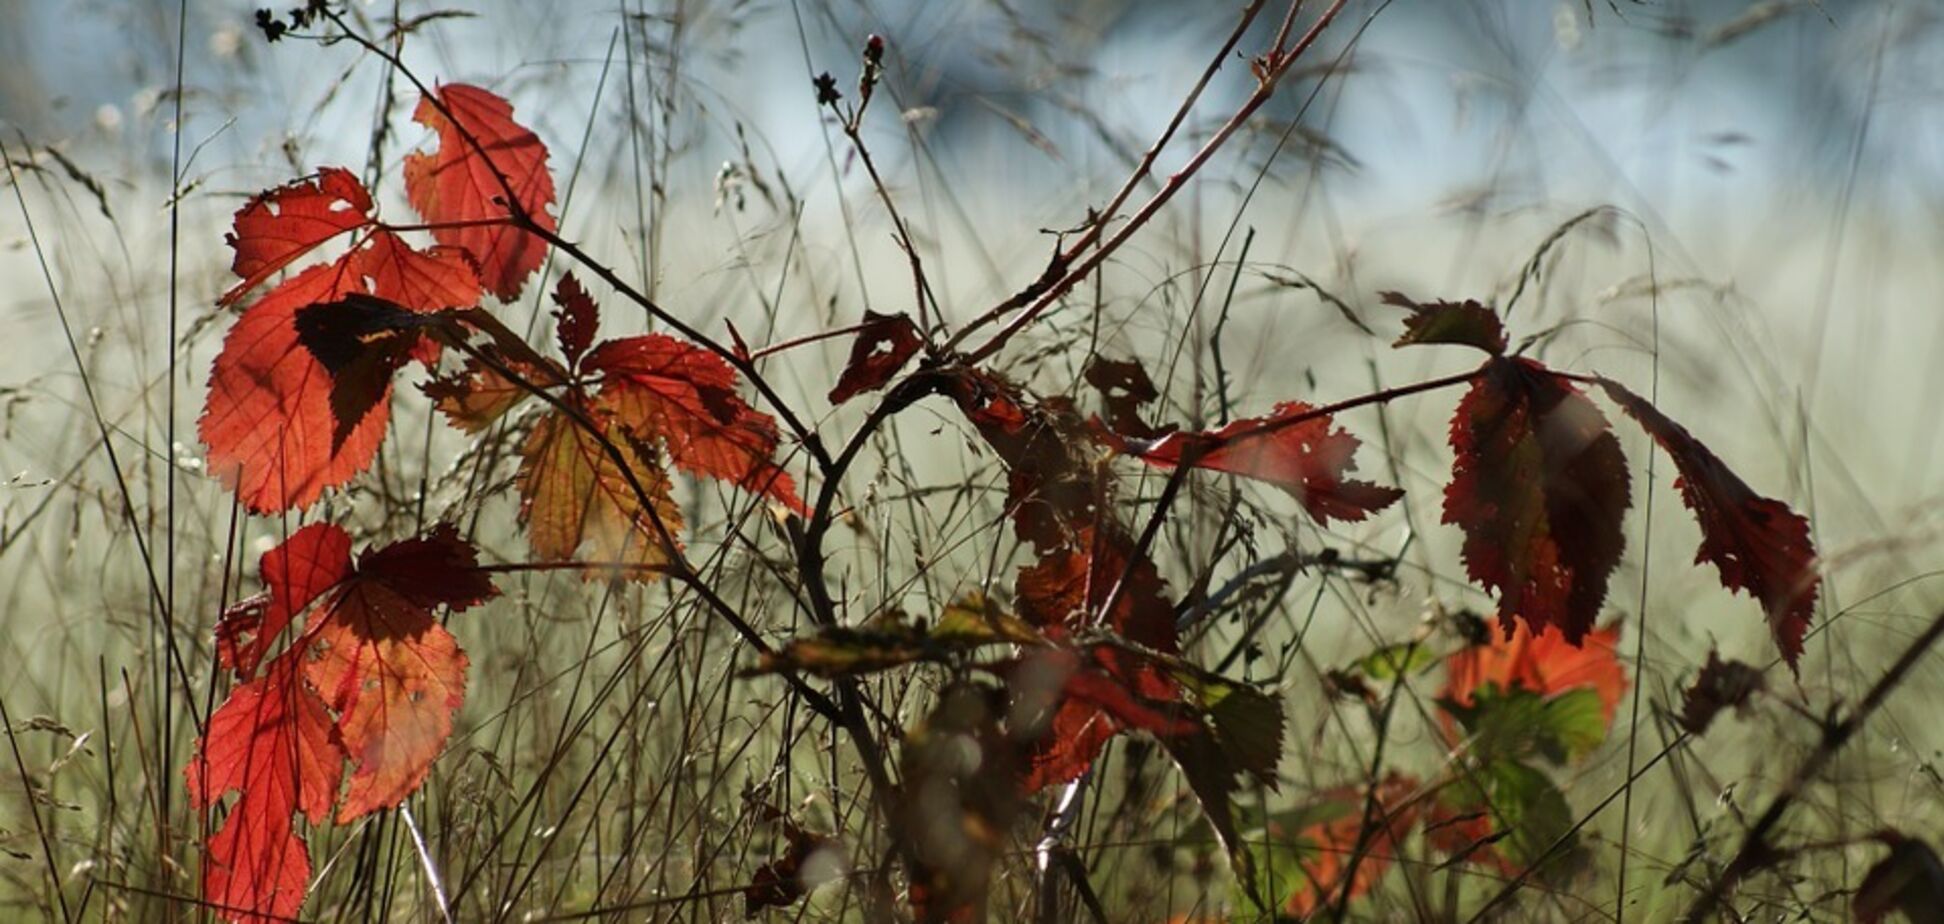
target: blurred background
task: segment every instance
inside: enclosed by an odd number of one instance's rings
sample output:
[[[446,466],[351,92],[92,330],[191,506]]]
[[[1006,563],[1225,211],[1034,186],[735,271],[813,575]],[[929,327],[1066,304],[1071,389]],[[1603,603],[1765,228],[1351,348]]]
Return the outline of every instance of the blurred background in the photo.
[[[1757,488],[1811,513],[1828,573],[1822,618],[1843,614],[1777,695],[1813,713],[1857,696],[1938,602],[1944,329],[1944,7],[1934,2],[1353,0],[1285,88],[1081,298],[1047,316],[1040,345],[1083,332],[1110,355],[1139,357],[1168,392],[1157,418],[1200,425],[1221,413],[1208,366],[1218,342],[1238,416],[1293,398],[1319,403],[1462,368],[1467,356],[1388,349],[1399,319],[1377,293],[1493,300],[1547,363],[1625,380],[1695,431]],[[0,657],[0,690],[16,726],[36,715],[61,728],[30,739],[29,768],[78,752],[68,790],[45,786],[73,864],[129,863],[101,741],[136,747],[117,719],[157,673],[159,639],[141,551],[174,548],[178,640],[205,685],[207,628],[284,524],[236,520],[220,487],[202,476],[194,431],[208,365],[229,319],[213,302],[230,283],[223,232],[246,196],[329,164],[363,174],[394,221],[408,220],[396,163],[426,139],[409,85],[350,43],[266,42],[251,4],[0,0],[0,140],[14,169],[0,202]],[[769,343],[854,322],[863,310],[910,311],[910,279],[884,209],[838,127],[815,107],[810,78],[826,70],[851,95],[865,35],[888,39],[887,78],[865,122],[865,139],[913,230],[949,324],[969,320],[1040,274],[1054,240],[1117,190],[1234,25],[1237,4],[1170,0],[632,0],[550,3],[353,1],[348,11],[369,35],[396,34],[406,64],[427,79],[478,83],[506,96],[552,149],[562,229],[700,328]],[[1610,598],[1631,651],[1649,612],[1640,681],[1655,704],[1675,698],[1710,646],[1763,665],[1772,657],[1757,606],[1688,561],[1695,538],[1659,462],[1653,520],[1644,522],[1647,443],[1621,426],[1636,478],[1627,557]],[[1429,597],[1478,607],[1457,566],[1455,530],[1437,525],[1447,394],[1344,418],[1369,443],[1363,471],[1410,491],[1408,510],[1337,538],[1422,562],[1382,599],[1330,603],[1308,643],[1324,663],[1413,626]],[[1935,769],[1944,733],[1921,706],[1944,682],[1933,664],[1838,768],[1861,794],[1827,813],[1838,830],[1943,819]],[[547,666],[469,704],[470,747],[506,763],[548,718],[508,719],[527,691],[550,695],[594,636],[557,608],[571,582],[521,594],[523,625],[457,632],[476,651],[547,652]],[[938,408],[913,418],[852,493],[875,491],[907,463],[937,483],[985,470]],[[1712,753],[1702,803],[1793,766],[1755,743],[1811,740],[1814,727],[1780,709],[1747,722]],[[403,409],[379,479],[410,495],[429,458],[433,509],[471,511],[471,497],[438,477],[463,442],[432,436],[423,408]],[[846,346],[838,341],[776,359],[774,380],[836,434],[860,411],[831,412],[821,396]],[[1156,168],[1165,178],[1255,87],[1241,58],[1225,64]],[[0,805],[0,870],[30,907],[42,872],[24,811]],[[1077,370],[1042,360],[1024,340],[1003,361],[1043,393],[1071,390]],[[1671,870],[1697,833],[1649,828],[1642,860]],[[392,526],[356,493],[330,503],[378,533]],[[1604,793],[1625,770],[1602,765],[1575,802]],[[1677,797],[1655,792],[1634,821],[1655,826]],[[125,488],[108,465],[90,400],[107,424]],[[856,544],[859,563],[898,547],[890,534]],[[720,681],[733,657],[708,651],[695,668]],[[1316,699],[1313,678],[1285,678],[1293,704]],[[610,332],[642,329],[617,303],[605,317]],[[545,313],[536,284],[507,317]],[[544,636],[553,620],[577,626],[568,642]],[[1272,15],[1238,47],[1267,45]],[[504,535],[492,547],[507,561],[524,551]],[[1298,710],[1294,740],[1322,731]],[[143,530],[126,528],[124,489]],[[444,761],[466,779],[472,756]]]

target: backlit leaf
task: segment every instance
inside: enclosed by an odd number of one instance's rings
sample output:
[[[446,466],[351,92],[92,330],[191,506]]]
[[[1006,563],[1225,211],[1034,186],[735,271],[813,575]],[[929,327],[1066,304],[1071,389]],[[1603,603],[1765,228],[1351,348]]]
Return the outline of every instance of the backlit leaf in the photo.
[[[231,269],[241,280],[221,297],[220,304],[234,304],[259,284],[330,239],[367,226],[373,221],[373,205],[370,195],[355,175],[340,167],[322,167],[317,174],[262,193],[250,199],[234,216],[233,229],[225,238],[235,254]]]
[[[1694,560],[1714,563],[1724,587],[1748,592],[1763,604],[1773,639],[1793,670],[1801,654],[1802,642],[1812,618],[1820,581],[1808,520],[1780,501],[1759,495],[1684,428],[1643,399],[1615,382],[1602,380],[1604,391],[1646,430],[1674,461],[1680,476],[1675,485],[1702,529],[1702,541]]]
[[[557,308],[555,312],[557,342],[569,368],[574,368],[592,344],[599,327],[598,306],[570,271],[559,280],[553,298]]]
[[[1461,705],[1470,705],[1476,692],[1489,687],[1505,690],[1524,690],[1545,698],[1576,689],[1589,689],[1596,695],[1604,722],[1611,722],[1629,684],[1616,650],[1620,632],[1617,624],[1590,631],[1577,646],[1567,643],[1562,633],[1550,630],[1536,634],[1521,624],[1509,636],[1499,635],[1454,653],[1446,659],[1447,679],[1442,698]]]
[[[1312,518],[1325,525],[1331,520],[1358,522],[1402,497],[1401,490],[1345,477],[1357,468],[1353,457],[1361,441],[1340,428],[1334,430],[1328,414],[1287,422],[1311,413],[1313,408],[1300,402],[1285,402],[1266,417],[1240,419],[1214,431],[1173,433],[1153,441],[1115,439],[1116,448],[1166,469],[1187,461],[1195,467],[1237,474],[1275,484],[1297,498]]]
[[[303,903],[311,870],[306,844],[294,831],[293,814],[302,811],[314,824],[327,817],[336,798],[344,756],[337,733],[322,701],[302,680],[292,659],[279,659],[263,676],[235,688],[211,717],[185,772],[191,799],[205,808],[230,791],[242,793],[206,844],[203,861],[203,898],[224,908],[229,921],[254,922],[295,917]]]
[[[679,538],[683,520],[671,496],[668,478],[655,463],[654,449],[633,439],[612,415],[584,405],[581,410],[623,457],[618,463],[599,439],[561,411],[550,412],[537,423],[525,443],[518,482],[529,545],[536,557],[560,560],[574,559],[585,547],[588,559],[604,563],[649,566],[669,564],[671,557],[662,537]],[[633,571],[631,577],[646,578],[653,572]],[[637,485],[644,491],[649,505],[644,507]]]
[[[1621,522],[1629,503],[1629,475],[1620,447],[1599,410],[1574,387],[1534,361],[1501,358],[1488,361],[1459,405],[1450,425],[1450,441],[1455,454],[1453,477],[1446,491],[1443,520],[1464,530],[1463,559],[1472,579],[1499,592],[1499,617],[1507,633],[1521,620],[1535,631],[1554,626],[1574,645],[1594,626],[1624,544]]]
[[[407,154],[404,165],[406,191],[411,204],[429,224],[467,223],[464,227],[435,227],[431,233],[440,243],[462,249],[473,258],[486,289],[505,300],[513,300],[544,258],[545,242],[511,223],[511,205],[517,205],[536,226],[550,230],[556,227],[548,209],[554,199],[553,180],[546,166],[548,150],[535,134],[514,120],[511,105],[492,92],[465,84],[445,84],[435,91],[446,112],[423,96],[412,117],[438,134],[437,151]],[[514,201],[506,202],[509,185]]]
[[[808,514],[789,474],[773,462],[780,442],[776,421],[747,404],[736,391],[737,374],[722,357],[667,335],[650,334],[603,342],[582,360],[583,371],[604,376],[596,401],[641,438],[662,443],[673,463],[683,470],[729,482],[753,493],[766,494],[800,514]]]

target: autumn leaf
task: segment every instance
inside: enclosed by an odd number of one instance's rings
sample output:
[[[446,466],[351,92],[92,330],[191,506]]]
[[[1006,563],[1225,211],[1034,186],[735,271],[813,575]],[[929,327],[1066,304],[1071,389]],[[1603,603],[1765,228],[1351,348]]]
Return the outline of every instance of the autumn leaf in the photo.
[[[1700,526],[1703,538],[1694,561],[1714,563],[1724,587],[1748,592],[1762,603],[1773,638],[1792,670],[1796,667],[1818,594],[1820,578],[1816,570],[1816,555],[1807,519],[1780,501],[1760,496],[1685,429],[1636,394],[1611,380],[1600,380],[1606,394],[1640,425],[1672,458],[1680,475],[1675,485]]]
[[[569,369],[576,368],[582,357],[591,346],[599,326],[598,307],[589,294],[572,273],[568,272],[562,276],[557,284],[553,299],[557,307],[554,315],[556,322],[556,340]]]
[[[467,659],[433,611],[440,606],[456,612],[478,604],[496,593],[487,575],[477,569],[476,553],[447,523],[427,535],[397,542],[362,556],[355,571],[311,618],[303,651],[306,677],[339,716],[337,727],[354,770],[336,820],[341,823],[398,803],[418,787],[450,734],[453,714],[463,705]]]
[[[1466,647],[1446,658],[1447,681],[1441,699],[1469,707],[1479,691],[1492,686],[1502,690],[1524,690],[1545,698],[1580,688],[1590,690],[1597,696],[1603,721],[1611,722],[1630,683],[1616,652],[1620,633],[1617,623],[1589,631],[1577,646],[1567,642],[1560,631],[1535,632],[1522,624],[1509,635],[1496,635],[1484,644]]]
[[[1144,439],[1152,439],[1163,435],[1163,431],[1146,423],[1140,407],[1159,399],[1160,394],[1139,360],[1113,360],[1100,356],[1094,356],[1083,371],[1082,379],[1100,394],[1109,429],[1118,434]]]
[[[437,152],[407,154],[403,168],[408,199],[426,222],[437,225],[431,232],[440,243],[462,249],[474,259],[485,288],[506,301],[517,297],[526,280],[544,259],[545,242],[512,222],[513,206],[536,226],[551,231],[556,223],[547,210],[554,199],[554,184],[546,165],[548,151],[537,135],[514,120],[511,104],[489,91],[465,84],[446,84],[421,99],[412,117],[438,134]],[[507,203],[509,186],[514,202]]]
[[[1500,621],[1508,634],[1520,619],[1535,631],[1558,627],[1568,644],[1576,644],[1593,627],[1625,542],[1620,526],[1629,501],[1629,477],[1623,454],[1603,415],[1577,388],[1530,360],[1494,358],[1480,370],[1450,423],[1450,441],[1455,454],[1452,480],[1446,490],[1443,520],[1464,530],[1463,559],[1471,579],[1498,591]]]
[[[413,313],[389,301],[353,292],[341,300],[312,304],[299,309],[293,319],[299,341],[324,368],[330,378],[329,406],[335,425],[332,436],[334,446],[345,440],[361,421],[389,397],[394,376],[412,357],[426,353],[421,344],[437,344],[425,334],[439,325],[438,315]]]
[[[332,407],[333,379],[328,370],[300,343],[294,320],[299,309],[360,291],[361,280],[343,274],[337,265],[320,265],[304,271],[264,295],[232,326],[212,367],[204,412],[199,421],[199,436],[208,447],[207,468],[234,490],[240,502],[252,512],[267,513],[310,506],[328,489],[343,485],[372,463],[389,421],[389,381],[358,420],[340,422]]]
[[[246,680],[251,676],[279,635],[308,605],[345,578],[352,548],[351,537],[341,529],[326,523],[312,523],[300,529],[260,558],[260,577],[267,590],[226,610],[215,628],[220,662]]]
[[[597,436],[560,409],[542,417],[526,440],[518,482],[529,545],[535,556],[569,561],[585,546],[593,558],[604,564],[658,566],[673,561],[663,537],[678,538],[683,523],[667,477],[656,463],[656,451],[633,437],[614,415],[571,398],[585,420],[594,425],[623,458],[618,463]],[[637,578],[651,572],[635,571]],[[590,569],[589,578],[600,573]]]
[[[1379,295],[1385,303],[1408,309],[1412,314],[1406,321],[1406,330],[1392,346],[1419,344],[1447,344],[1468,345],[1495,355],[1502,355],[1508,347],[1507,335],[1497,314],[1490,308],[1474,300],[1460,302],[1442,301],[1420,303],[1398,292],[1384,292]]]
[[[736,391],[737,373],[721,356],[667,335],[650,334],[603,342],[582,360],[582,370],[604,377],[596,402],[642,439],[662,443],[673,463],[683,470],[729,482],[751,492],[768,495],[799,514],[808,515],[789,474],[772,461],[781,442],[775,420],[751,407]]]
[[[237,687],[211,717],[184,774],[193,804],[205,808],[230,791],[242,793],[206,843],[203,861],[203,897],[232,921],[255,922],[295,918],[303,903],[311,870],[306,844],[294,831],[293,814],[300,811],[315,824],[327,817],[336,798],[344,756],[337,733],[321,699],[300,679],[295,659],[278,659],[263,676]]]
[[[766,804],[762,809],[763,819],[777,822],[788,846],[783,855],[757,869],[748,885],[744,887],[745,916],[752,919],[758,917],[764,909],[786,907],[799,901],[813,884],[804,880],[805,866],[818,851],[836,849],[836,841],[832,838],[809,831],[782,812]]]
[[[1400,490],[1345,477],[1357,468],[1353,457],[1361,441],[1340,428],[1333,430],[1329,415],[1312,415],[1313,409],[1302,402],[1285,402],[1264,417],[1240,419],[1213,431],[1173,433],[1154,441],[1109,437],[1110,444],[1157,467],[1171,468],[1186,461],[1194,467],[1237,474],[1275,484],[1294,496],[1316,522],[1360,521],[1403,496]]]
[[[260,559],[265,593],[226,613],[217,628],[219,656],[241,676],[249,678],[270,644],[300,613],[312,614],[303,633],[257,676],[236,687],[212,716],[185,773],[191,799],[204,808],[232,790],[240,795],[206,846],[203,895],[233,921],[293,918],[301,907],[311,870],[304,843],[294,830],[292,816],[299,811],[314,825],[334,813],[339,823],[397,803],[417,788],[451,731],[451,716],[463,700],[466,660],[449,633],[432,615],[438,606],[461,611],[495,594],[490,578],[478,568],[474,549],[448,524],[366,554],[354,566],[349,535],[333,524],[306,525]],[[341,802],[339,790],[347,760],[354,769]]]
[[[1095,526],[1112,518],[1102,511],[1112,487],[1105,464],[1090,450],[1087,428],[1068,399],[1057,397],[1037,399],[1001,378],[975,370],[960,370],[947,385],[963,413],[1006,466],[1008,480],[1006,502],[1017,535],[1042,552],[1089,542]]]
[[[866,310],[864,321],[854,342],[847,363],[827,398],[833,405],[842,404],[858,394],[882,388],[921,348],[923,340],[915,324],[905,314],[885,315]]]
[[[532,390],[499,371],[502,367],[518,375],[530,384],[543,387],[559,385],[567,381],[568,371],[549,361],[545,366],[504,354],[495,345],[488,343],[478,350],[497,365],[469,357],[457,373],[436,375],[422,385],[422,390],[452,426],[466,433],[478,433],[533,395]]]
[[[1411,799],[1419,784],[1412,778],[1392,772],[1375,786],[1374,803],[1370,790],[1362,786],[1343,786],[1321,791],[1312,801],[1330,810],[1296,817],[1303,825],[1292,830],[1272,819],[1269,834],[1272,843],[1291,844],[1298,852],[1302,880],[1283,902],[1283,912],[1301,918],[1344,895],[1351,859],[1362,838],[1362,854],[1346,894],[1351,900],[1370,892],[1379,882],[1397,856],[1401,843],[1418,820],[1419,810]],[[1371,819],[1370,832],[1364,835],[1366,805]]]
[[[377,228],[333,262],[309,267],[265,293],[236,321],[213,365],[199,434],[209,449],[209,469],[231,487],[250,511],[265,513],[310,506],[328,489],[343,485],[372,462],[389,420],[390,373],[403,355],[429,363],[438,353],[429,340],[416,337],[398,344],[404,352],[354,352],[348,359],[366,358],[349,380],[336,375],[302,345],[295,325],[299,312],[312,305],[366,294],[417,313],[473,306],[481,291],[468,257],[449,249],[416,250],[388,230]],[[233,246],[253,256],[242,265],[254,274],[230,294],[239,298],[249,287],[309,251],[296,245],[320,234],[304,222],[286,229],[290,214],[268,205],[240,212]],[[309,210],[318,211],[317,204],[299,196]],[[355,198],[369,208],[360,185]],[[333,183],[356,183],[345,175]],[[254,235],[270,235],[261,244]]]
[[[370,225],[373,219],[373,201],[364,186],[349,170],[337,167],[322,167],[317,174],[262,193],[250,199],[234,216],[233,229],[225,238],[235,254],[231,269],[241,280],[221,297],[219,304],[234,304],[252,289],[330,239]]]

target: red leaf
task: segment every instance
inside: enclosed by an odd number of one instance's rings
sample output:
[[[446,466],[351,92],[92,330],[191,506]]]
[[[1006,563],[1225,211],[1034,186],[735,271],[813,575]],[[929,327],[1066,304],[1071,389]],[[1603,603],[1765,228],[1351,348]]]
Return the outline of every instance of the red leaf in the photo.
[[[227,614],[217,629],[223,660],[245,674],[262,658],[271,639],[306,609],[313,612],[302,637],[269,662],[262,676],[236,687],[212,716],[185,775],[194,804],[205,807],[231,790],[241,793],[223,826],[206,844],[204,895],[234,921],[294,917],[301,906],[310,871],[304,843],[293,831],[291,814],[299,811],[318,824],[338,805],[338,822],[397,803],[418,786],[451,730],[451,716],[463,698],[466,658],[431,612],[437,605],[462,610],[495,594],[489,576],[477,567],[475,551],[449,525],[367,554],[353,567],[350,537],[336,525],[320,523],[303,528],[260,560],[266,594]],[[339,786],[347,758],[355,767],[344,801],[339,805]]]
[[[277,637],[308,604],[350,575],[351,538],[342,530],[328,523],[315,523],[305,526],[260,558],[260,575],[266,591],[227,610],[215,628],[220,661],[245,679],[251,676]]]
[[[1469,647],[1450,656],[1446,662],[1447,684],[1441,697],[1462,706],[1473,705],[1475,693],[1491,684],[1502,690],[1522,689],[1545,698],[1582,687],[1593,689],[1601,704],[1604,721],[1610,723],[1629,684],[1616,650],[1620,632],[1617,625],[1591,630],[1577,646],[1567,642],[1561,632],[1543,631],[1536,635],[1522,624],[1508,636],[1496,635],[1485,644]]]
[[[279,658],[263,676],[236,688],[212,716],[185,773],[193,803],[205,808],[230,790],[242,793],[220,828],[210,837],[204,853],[204,899],[229,910],[224,913],[231,921],[254,921],[294,917],[302,905],[311,872],[305,843],[293,831],[292,814],[301,810],[313,823],[323,820],[335,800],[344,755],[324,704],[301,680],[294,660]]]
[[[1171,709],[1182,701],[1178,684],[1145,658],[1110,646],[1093,646],[1083,654],[1055,649],[1027,658],[1015,673],[1016,701],[1036,705],[1030,712],[1053,708],[1048,725],[1028,756],[1029,769],[1022,785],[1028,792],[1075,778],[1091,764],[1109,739],[1127,726],[1158,734],[1187,735],[1200,728]],[[1133,545],[1105,533],[1085,551],[1057,549],[1017,575],[1016,594],[1021,615],[1056,638],[1096,626],[1108,626],[1123,638],[1166,655],[1179,651],[1173,609],[1165,597],[1165,586],[1151,560],[1141,556],[1109,613],[1101,614],[1116,583],[1120,581]]]
[[[512,224],[506,197],[509,184],[517,205],[536,226],[552,231],[556,224],[547,209],[554,199],[553,180],[546,167],[547,149],[534,133],[514,121],[511,104],[489,91],[463,84],[448,84],[435,91],[451,119],[428,96],[421,99],[413,118],[439,135],[437,152],[407,154],[403,168],[408,199],[428,224],[472,222],[468,227],[436,227],[431,234],[442,243],[463,249],[474,258],[487,289],[507,301],[517,297],[527,277],[541,265],[546,243]]]
[[[235,253],[232,270],[241,280],[221,297],[219,304],[232,304],[281,269],[336,236],[371,224],[373,203],[362,183],[345,168],[323,167],[317,175],[260,193],[234,214],[233,231],[225,236]]]
[[[457,248],[437,246],[421,250],[412,247],[390,231],[377,230],[357,253],[357,268],[369,281],[369,293],[415,311],[428,312],[477,306],[482,296],[480,281],[469,256]]]
[[[884,315],[867,310],[862,328],[858,332],[846,365],[828,398],[833,405],[841,404],[860,393],[880,389],[897,373],[922,346],[922,338],[916,326],[906,314]]]
[[[767,494],[800,514],[808,514],[790,476],[773,462],[780,441],[775,420],[749,406],[736,392],[737,377],[733,367],[713,353],[669,336],[652,334],[603,342],[584,358],[583,369],[604,376],[598,402],[641,438],[663,442],[673,463],[687,471],[727,481],[753,493]]]
[[[426,341],[413,338],[382,356],[359,351],[346,359],[369,359],[373,362],[358,366],[359,380],[343,382],[300,343],[295,323],[298,312],[310,306],[365,293],[420,313],[476,304],[480,289],[465,256],[447,249],[416,250],[381,228],[331,264],[310,267],[267,292],[238,318],[213,365],[199,433],[209,449],[209,466],[252,512],[265,513],[310,506],[326,490],[346,483],[372,462],[389,420],[390,374],[406,354],[425,361],[437,356]]]
[[[1124,665],[1105,655],[1122,653],[1098,646],[1084,652],[1061,648],[1038,648],[1017,660],[1006,673],[1016,716],[1044,717],[1042,727],[1023,729],[1038,733],[1032,738],[1020,791],[1029,794],[1079,777],[1095,760],[1108,742],[1123,730],[1138,729],[1160,736],[1188,736],[1202,729],[1172,690],[1169,698],[1150,698],[1137,691],[1138,679],[1125,673]]]
[[[1726,588],[1749,592],[1763,604],[1774,641],[1793,670],[1797,664],[1819,590],[1816,556],[1807,519],[1780,501],[1760,496],[1684,428],[1619,383],[1601,380],[1605,393],[1642,426],[1675,462],[1679,475],[1676,486],[1701,527],[1702,541],[1694,561],[1714,563]]]
[[[1058,548],[1086,546],[1094,526],[1112,517],[1101,510],[1112,484],[1089,442],[1089,432],[1067,398],[1037,399],[1000,377],[979,370],[960,368],[947,371],[942,385],[1008,469],[1007,508],[1014,521],[1016,534],[1042,552]]]
[[[1413,313],[1406,321],[1406,331],[1393,343],[1394,347],[1416,344],[1448,344],[1469,345],[1496,355],[1503,354],[1508,346],[1507,335],[1496,312],[1473,299],[1462,302],[1440,301],[1421,303],[1396,292],[1382,292],[1381,297],[1385,303],[1408,309]]]
[[[1153,442],[1109,438],[1117,447],[1161,468],[1170,468],[1190,458],[1194,467],[1241,475],[1275,484],[1297,498],[1312,518],[1326,525],[1331,519],[1357,522],[1401,498],[1401,490],[1344,477],[1356,468],[1354,454],[1362,442],[1342,429],[1331,430],[1331,418],[1325,414],[1290,424],[1284,422],[1313,412],[1309,405],[1299,402],[1280,403],[1268,417],[1240,419],[1214,431],[1171,434]]]
[[[1450,441],[1455,453],[1453,478],[1446,492],[1443,521],[1464,529],[1463,559],[1473,580],[1500,591],[1499,615],[1507,634],[1513,631],[1515,617],[1537,631],[1557,626],[1574,645],[1593,627],[1624,544],[1621,521],[1629,502],[1629,476],[1620,447],[1601,412],[1573,386],[1537,363],[1522,359],[1488,360],[1451,420]]]
[[[388,423],[387,387],[361,419],[340,424],[332,409],[333,378],[322,364],[300,343],[294,321],[298,309],[360,291],[362,282],[334,264],[313,267],[282,283],[258,300],[229,331],[212,368],[204,413],[199,421],[199,434],[209,449],[208,468],[234,490],[246,509],[264,514],[313,504],[325,490],[344,484],[372,463]]]
[[[312,614],[302,650],[305,676],[339,715],[337,729],[354,769],[346,796],[336,815],[340,823],[399,802],[419,786],[451,731],[451,718],[463,701],[467,660],[448,631],[436,621],[431,609],[442,604],[458,612],[495,594],[489,578],[477,569],[475,551],[446,523],[431,533],[364,554],[356,570],[327,595]],[[348,571],[349,560],[338,563]]]
[[[570,271],[559,280],[553,298],[559,307],[555,313],[557,341],[569,368],[576,368],[582,356],[591,346],[599,325],[598,307]]]

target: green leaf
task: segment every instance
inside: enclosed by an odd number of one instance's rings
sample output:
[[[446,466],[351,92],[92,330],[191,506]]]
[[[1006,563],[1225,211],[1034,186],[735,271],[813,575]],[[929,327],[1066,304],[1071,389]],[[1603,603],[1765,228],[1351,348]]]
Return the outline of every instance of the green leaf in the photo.
[[[1588,756],[1604,741],[1607,730],[1601,702],[1595,690],[1588,688],[1573,689],[1547,698],[1523,689],[1504,690],[1493,684],[1477,689],[1469,706],[1442,699],[1439,705],[1454,717],[1473,739],[1472,749],[1482,761],[1520,760],[1536,754],[1559,766]]]
[[[1375,650],[1355,663],[1354,668],[1373,680],[1392,680],[1401,675],[1415,674],[1427,669],[1437,662],[1437,656],[1428,646],[1417,642],[1388,645]]]
[[[1571,829],[1574,818],[1563,794],[1543,771],[1514,760],[1497,760],[1474,769],[1470,775],[1460,778],[1439,797],[1443,803],[1460,812],[1483,812],[1492,820],[1494,832],[1509,832],[1497,842],[1497,848],[1513,865],[1528,866]],[[1556,856],[1565,856],[1563,848]]]
[[[1184,668],[1171,671],[1190,699],[1204,714],[1220,753],[1234,771],[1247,773],[1272,788],[1276,787],[1275,770],[1280,759],[1285,722],[1279,699],[1248,684],[1229,680],[1210,673]]]

